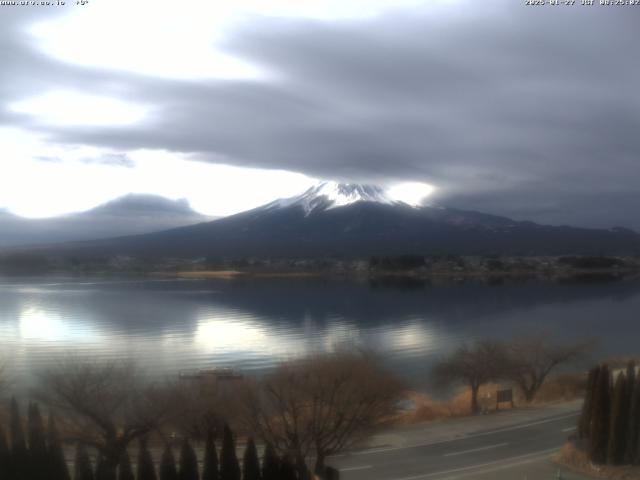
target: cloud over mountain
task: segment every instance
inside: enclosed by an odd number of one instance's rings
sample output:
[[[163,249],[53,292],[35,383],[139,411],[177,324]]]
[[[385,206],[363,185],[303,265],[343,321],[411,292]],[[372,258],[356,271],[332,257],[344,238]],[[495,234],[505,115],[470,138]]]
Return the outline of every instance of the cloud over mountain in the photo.
[[[85,212],[46,219],[28,219],[14,215],[5,210],[0,210],[0,247],[27,245],[96,239],[153,232],[212,220],[212,217],[201,215],[192,210],[185,200],[174,201],[153,195],[131,194]]]
[[[364,18],[334,20],[262,15],[247,17],[227,33],[222,44],[224,52],[265,71],[264,79],[164,78],[64,63],[42,53],[25,30],[34,19],[13,12],[9,27],[0,34],[6,48],[0,54],[6,81],[0,84],[0,104],[36,95],[51,86],[102,94],[152,107],[144,121],[130,125],[83,128],[45,125],[31,117],[0,109],[0,123],[44,132],[51,142],[99,146],[121,152],[140,148],[192,153],[200,160],[239,166],[298,171],[314,177],[383,183],[416,179],[436,186],[439,203],[548,223],[606,227],[617,225],[640,228],[635,212],[640,207],[639,116],[640,65],[632,60],[627,46],[637,44],[640,39],[634,7],[603,7],[532,8],[509,0],[460,1],[433,6],[431,2],[387,11]]]

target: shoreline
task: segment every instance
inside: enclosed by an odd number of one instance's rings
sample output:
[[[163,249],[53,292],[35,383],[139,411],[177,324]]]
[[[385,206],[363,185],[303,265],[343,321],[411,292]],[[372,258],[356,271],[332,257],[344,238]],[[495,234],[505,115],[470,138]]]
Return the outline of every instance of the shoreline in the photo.
[[[143,276],[166,278],[204,280],[209,279],[225,279],[229,280],[251,278],[333,278],[376,281],[383,282],[427,282],[433,280],[483,280],[487,281],[516,280],[542,280],[553,281],[588,280],[599,281],[640,278],[640,269],[611,269],[603,270],[591,269],[589,270],[565,270],[533,271],[529,270],[488,272],[478,271],[444,271],[422,272],[384,271],[377,272],[363,271],[311,271],[307,270],[293,271],[212,270],[196,270],[137,272],[122,272],[126,274],[139,274]],[[97,272],[104,274],[112,274],[118,272]]]
[[[640,278],[640,269],[594,269],[584,270],[570,269],[537,271],[533,270],[501,271],[451,271],[443,270],[427,272],[395,271],[324,270],[319,271],[307,270],[233,270],[229,269],[209,270],[155,270],[149,271],[127,270],[73,270],[62,269],[57,270],[22,272],[0,272],[0,278],[7,278],[60,276],[81,278],[91,276],[107,278],[118,277],[175,280],[224,280],[228,281],[262,279],[318,279],[367,282],[377,285],[400,285],[415,286],[432,283],[436,285],[453,283],[476,282],[498,285],[504,282],[518,282],[535,281],[555,283],[569,282],[590,283],[617,281],[628,281]]]
[[[146,274],[147,276],[168,278],[205,280],[206,279],[227,279],[250,278],[286,278],[291,277],[295,278],[302,277],[320,277],[326,275],[322,273],[310,272],[255,272],[235,270],[206,270],[204,271],[187,271],[169,272],[159,271]]]

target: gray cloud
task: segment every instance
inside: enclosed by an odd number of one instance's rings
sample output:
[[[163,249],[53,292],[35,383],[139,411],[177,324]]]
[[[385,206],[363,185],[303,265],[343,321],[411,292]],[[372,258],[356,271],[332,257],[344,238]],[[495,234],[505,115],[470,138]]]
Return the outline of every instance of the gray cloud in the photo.
[[[47,163],[59,163],[62,161],[59,157],[47,156],[37,156],[36,155],[35,160]]]
[[[123,150],[145,147],[197,153],[203,161],[221,161],[242,166],[289,169],[321,177],[386,183],[401,180],[423,180],[439,186],[437,202],[543,222],[601,226],[623,225],[638,228],[640,153],[640,65],[629,52],[640,39],[634,7],[526,8],[518,2],[495,0],[476,4],[457,16],[439,18],[425,8],[391,14],[365,21],[320,22],[257,18],[227,39],[226,50],[274,72],[275,81],[173,81],[65,66],[36,53],[30,44],[6,37],[6,41],[16,43],[13,53],[1,59],[11,80],[0,92],[2,102],[43,89],[43,82],[73,86],[88,85],[104,94],[110,91],[154,106],[156,114],[149,122],[123,128],[45,129],[57,141],[101,145]],[[3,113],[0,122],[30,124],[28,119]]]
[[[127,155],[123,154],[107,154],[99,157],[91,158],[85,158],[81,160],[82,163],[89,164],[97,164],[115,166],[123,167],[128,168],[133,168],[136,164]]]

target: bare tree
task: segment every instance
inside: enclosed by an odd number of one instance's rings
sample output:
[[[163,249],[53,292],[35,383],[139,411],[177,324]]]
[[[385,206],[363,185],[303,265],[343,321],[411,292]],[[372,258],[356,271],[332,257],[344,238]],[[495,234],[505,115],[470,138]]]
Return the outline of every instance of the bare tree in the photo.
[[[145,384],[137,374],[133,365],[122,363],[99,364],[81,361],[70,361],[42,376],[42,386],[37,393],[39,397],[53,408],[64,413],[65,429],[68,439],[93,447],[101,454],[104,462],[103,466],[109,479],[115,479],[116,468],[127,447],[134,439],[144,436],[156,428],[171,411],[173,403],[164,389],[150,384]]]
[[[584,341],[568,344],[558,344],[554,342],[551,336],[545,333],[541,333],[514,339],[506,343],[507,359],[503,365],[503,376],[512,381],[520,388],[527,402],[531,402],[535,397],[550,373],[559,366],[575,361],[585,356],[593,347],[593,342]]]
[[[195,380],[182,380],[174,385],[176,396],[175,408],[171,416],[170,422],[175,429],[185,436],[197,441],[203,441],[210,437],[214,439],[218,438],[226,419],[223,406],[224,395],[215,381],[197,379]]]
[[[280,455],[287,455],[294,459],[300,479],[310,478],[307,463],[308,457],[315,457],[315,471],[322,472],[326,457],[342,451],[364,438],[383,419],[392,412],[404,389],[403,384],[393,375],[384,370],[373,356],[359,353],[341,352],[332,354],[316,355],[303,360],[283,363],[274,373],[248,387],[245,398],[247,427],[264,441],[274,447]]]
[[[471,390],[471,413],[476,414],[479,410],[478,395],[479,389],[482,385],[497,379],[501,376],[501,370],[507,354],[503,343],[495,341],[484,340],[476,342],[470,346],[464,345],[458,348],[451,356],[440,361],[432,368],[432,377],[436,385],[440,387],[448,387],[456,383],[466,384]]]
[[[243,406],[238,400],[239,392],[244,391],[242,380],[219,379],[215,376],[203,375],[204,376],[191,379],[183,379],[175,382],[171,385],[175,392],[174,399],[174,407],[169,423],[177,431],[195,441],[205,441],[209,438],[216,439],[221,438],[224,424],[240,424],[240,417],[244,412]]]

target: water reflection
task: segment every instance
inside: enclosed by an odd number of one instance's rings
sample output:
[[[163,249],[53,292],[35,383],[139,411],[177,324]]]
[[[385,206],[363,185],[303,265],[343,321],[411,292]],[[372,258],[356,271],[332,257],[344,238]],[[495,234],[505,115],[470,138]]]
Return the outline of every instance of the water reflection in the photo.
[[[203,349],[206,353],[244,351],[250,351],[259,349],[265,345],[273,344],[275,339],[270,337],[261,325],[249,319],[236,315],[235,316],[223,311],[212,313],[207,311],[198,313],[198,318],[194,338],[196,347]]]
[[[62,317],[61,312],[51,312],[35,306],[27,306],[20,311],[19,318],[19,335],[22,340],[27,341],[62,342],[96,341],[102,335],[94,329],[91,324],[76,322],[71,322]]]
[[[388,365],[417,383],[426,382],[426,372],[433,360],[471,338],[505,336],[528,331],[546,330],[572,340],[577,333],[601,339],[601,353],[634,354],[639,326],[635,317],[640,305],[640,284],[636,281],[558,284],[532,282],[489,286],[475,283],[443,286],[413,285],[409,288],[320,279],[284,279],[228,281],[167,281],[36,278],[20,281],[0,279],[0,340],[5,361],[18,379],[30,379],[35,371],[46,368],[70,354],[107,359],[120,358],[135,359],[152,375],[163,375],[181,370],[229,365],[250,372],[263,372],[282,359],[343,347],[372,349],[382,354]]]

